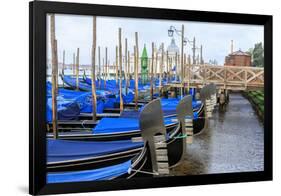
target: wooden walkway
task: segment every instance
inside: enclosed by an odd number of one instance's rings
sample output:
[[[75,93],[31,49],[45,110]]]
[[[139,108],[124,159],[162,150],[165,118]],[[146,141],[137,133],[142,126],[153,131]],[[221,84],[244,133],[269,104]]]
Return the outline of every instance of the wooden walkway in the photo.
[[[222,66],[200,65],[186,65],[185,68],[185,74],[184,72],[185,77],[183,82],[185,87],[194,88],[202,88],[206,84],[212,83],[216,84],[218,89],[237,90],[256,90],[264,88],[264,69],[256,67],[249,67],[227,66]],[[168,84],[174,86],[178,86],[179,88],[183,84]]]

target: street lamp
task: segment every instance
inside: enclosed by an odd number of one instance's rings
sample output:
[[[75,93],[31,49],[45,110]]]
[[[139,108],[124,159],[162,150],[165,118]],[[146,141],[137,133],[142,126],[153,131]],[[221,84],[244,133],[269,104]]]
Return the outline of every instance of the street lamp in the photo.
[[[173,37],[174,32],[177,32],[175,33],[179,36],[182,36],[182,31],[181,30],[177,30],[174,26],[170,26],[170,28],[168,30],[168,35],[169,37]],[[183,41],[184,47],[187,43],[187,38],[184,37]]]

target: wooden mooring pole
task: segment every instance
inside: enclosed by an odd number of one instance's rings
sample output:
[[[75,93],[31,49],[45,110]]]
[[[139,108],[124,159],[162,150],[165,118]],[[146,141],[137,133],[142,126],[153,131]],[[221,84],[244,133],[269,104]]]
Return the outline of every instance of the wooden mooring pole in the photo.
[[[128,63],[127,58],[127,53],[128,49],[127,42],[127,38],[125,38],[125,66],[124,70],[125,82],[125,92],[127,96],[128,92],[128,79],[127,75],[128,71],[128,68],[127,61]]]
[[[183,84],[184,80],[184,25],[182,25],[181,36],[181,84],[184,85],[184,82]],[[182,85],[181,90],[181,96],[183,96],[183,88],[184,88]]]
[[[108,79],[108,62],[107,51],[107,47],[105,47],[105,73],[106,71],[105,77],[105,81],[109,80]]]
[[[115,67],[116,75],[115,74],[116,84],[117,87],[118,83],[118,46],[116,46],[116,58],[115,65],[116,63]]]
[[[102,81],[101,72],[101,63],[100,59],[101,61],[100,56],[100,45],[98,48],[98,57],[99,71],[99,88],[101,88],[101,79]]]
[[[79,88],[79,48],[77,48],[76,64],[76,89],[78,92]]]
[[[65,50],[63,50],[63,59],[62,70],[62,74],[64,74],[65,66]],[[62,81],[63,84],[62,84],[64,88],[64,81]]]
[[[51,37],[52,63],[52,123],[53,135],[54,139],[57,139],[58,137],[57,117],[57,70],[58,66],[57,53],[57,41],[55,35],[55,15],[53,14],[51,14],[50,19],[50,23],[51,29],[50,27],[51,33]]]
[[[91,72],[92,94],[92,118],[95,122],[96,120],[96,108],[97,104],[96,91],[96,79],[95,74],[96,52],[96,16],[93,16],[93,35],[92,52],[92,68]]]
[[[123,104],[122,89],[122,30],[123,29],[119,28],[119,69],[120,67],[119,72],[119,84],[120,100],[120,114],[123,110]]]
[[[163,75],[162,77],[163,71],[164,57],[164,43],[162,43],[161,46],[161,57],[160,70],[159,85],[159,91],[161,95],[162,93],[162,79]]]
[[[152,53],[151,64],[151,68],[150,83],[150,92],[151,100],[153,100],[153,84],[154,86],[153,82],[154,84],[153,80],[154,74],[153,75],[154,71],[154,42],[152,42]]]
[[[76,61],[75,57],[75,53],[73,53],[73,64],[72,68],[73,74],[73,78],[75,75]]]
[[[137,111],[138,107],[138,72],[139,68],[138,67],[139,57],[138,50],[139,52],[138,47],[138,32],[135,32],[135,52],[134,50],[135,58],[135,108]]]

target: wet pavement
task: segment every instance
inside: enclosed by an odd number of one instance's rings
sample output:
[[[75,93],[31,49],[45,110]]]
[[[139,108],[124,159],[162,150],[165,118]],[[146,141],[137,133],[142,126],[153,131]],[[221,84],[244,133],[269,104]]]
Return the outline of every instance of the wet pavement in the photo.
[[[230,99],[229,104],[225,107],[225,113],[216,108],[209,122],[209,128],[200,135],[194,136],[192,144],[187,144],[187,150],[184,161],[176,167],[172,169],[171,174],[174,175],[190,175],[199,174],[222,173],[236,172],[259,171],[263,170],[264,161],[263,157],[264,151],[264,129],[263,125],[259,120],[249,101],[240,94],[236,93],[234,94],[230,94]]]

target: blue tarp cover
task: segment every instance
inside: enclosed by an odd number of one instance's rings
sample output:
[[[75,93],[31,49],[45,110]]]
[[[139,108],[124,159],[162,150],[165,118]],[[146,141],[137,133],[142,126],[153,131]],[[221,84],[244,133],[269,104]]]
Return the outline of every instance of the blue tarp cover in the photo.
[[[123,163],[107,167],[97,169],[81,171],[69,172],[58,172],[48,173],[47,176],[47,183],[54,183],[75,182],[89,181],[102,180],[109,180],[127,173],[131,166],[131,160],[130,160]]]
[[[58,105],[60,105],[67,102],[69,103],[71,102],[76,103],[79,105],[81,114],[82,113],[91,113],[92,111],[92,96],[91,92],[87,92],[72,90],[65,89],[63,88],[59,88],[58,91]],[[97,104],[97,113],[103,113],[104,107],[104,103],[102,97],[109,94],[108,92],[104,91],[97,91],[98,95]],[[51,98],[51,91],[52,85],[48,80],[47,85],[47,94],[48,98]],[[51,102],[49,106],[51,107]],[[66,107],[65,103],[64,106]],[[98,96],[101,95],[103,96]]]
[[[139,131],[139,119],[137,118],[102,118],[99,122],[97,126],[94,128],[93,129],[93,134],[102,134],[119,133],[121,132],[122,133],[134,131]],[[172,124],[172,118],[164,118],[164,121],[165,125]]]
[[[65,100],[63,97],[59,96],[57,98],[57,109],[58,119],[61,120],[75,120],[77,119],[79,114],[80,114],[80,110],[79,106],[76,102],[68,100]],[[47,122],[51,122],[52,120],[52,99],[48,97],[47,99],[46,116],[46,120]]]
[[[47,161],[48,163],[64,161],[70,160],[85,159],[94,157],[104,155],[115,153],[137,148],[143,146],[143,142],[133,142],[130,140],[115,141],[105,142],[81,141],[75,141],[59,140],[47,139]]]

